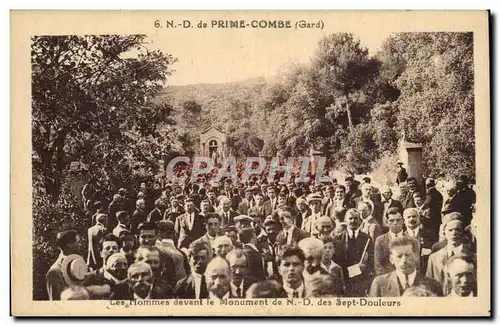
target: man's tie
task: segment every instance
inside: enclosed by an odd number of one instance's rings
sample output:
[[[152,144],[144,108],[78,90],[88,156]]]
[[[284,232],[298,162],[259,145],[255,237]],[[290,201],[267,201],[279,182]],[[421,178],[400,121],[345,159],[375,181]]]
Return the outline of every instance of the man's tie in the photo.
[[[236,294],[238,298],[239,298],[243,297],[241,295],[241,290],[239,286],[236,290]]]
[[[206,298],[208,297],[208,293],[206,281],[205,275],[202,275],[200,289],[200,298],[196,298],[198,299],[202,298]]]
[[[408,275],[405,274],[405,284],[404,288],[405,290],[410,287]]]
[[[294,291],[293,294],[293,298],[299,298],[299,296],[298,291]]]

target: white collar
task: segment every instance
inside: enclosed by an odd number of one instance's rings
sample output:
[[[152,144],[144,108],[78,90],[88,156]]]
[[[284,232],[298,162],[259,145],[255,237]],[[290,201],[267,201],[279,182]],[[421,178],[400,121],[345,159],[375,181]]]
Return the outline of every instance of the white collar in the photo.
[[[194,272],[192,272],[193,278],[198,279],[200,279],[201,281],[202,275],[200,274],[198,274]]]
[[[215,236],[212,237],[212,236],[207,233],[206,234],[207,238],[211,241],[214,241],[215,240]]]
[[[408,277],[408,283],[411,287],[414,284],[417,272],[416,269],[412,272],[412,273],[406,276],[403,272],[396,270],[397,276],[402,286],[404,286],[406,282],[406,277]]]
[[[322,262],[320,266],[327,271],[331,273],[334,267],[339,266],[332,260],[330,260],[330,265],[328,267]]]
[[[355,230],[350,229],[346,230],[348,231],[347,233],[349,237],[352,236],[353,232],[355,234],[353,235],[357,238],[359,234],[359,228]]]
[[[363,222],[367,222],[372,219],[372,215],[370,214],[369,216],[364,219],[363,218]]]
[[[144,299],[138,296],[135,292],[133,293],[135,301],[136,300],[144,300],[151,299],[151,297],[153,285],[151,285],[150,289],[147,295]]]
[[[304,282],[301,282],[300,286],[296,289],[292,289],[288,284],[284,283],[283,284],[283,288],[287,294],[289,298],[293,298],[293,294],[295,291],[298,292],[299,299],[303,297],[304,287]]]
[[[417,237],[422,226],[420,224],[417,228],[413,229],[413,230],[408,227],[407,228],[407,234],[408,232],[411,236],[416,237]]]
[[[209,294],[210,299],[215,300],[219,300],[219,298],[214,294],[210,291]],[[230,293],[230,291],[229,291],[221,298],[220,299],[220,300],[229,299]]]
[[[462,252],[463,250],[463,244],[458,245],[460,246],[452,247],[451,244],[448,244],[446,247],[447,253],[449,258],[451,256],[452,252],[456,255]]]

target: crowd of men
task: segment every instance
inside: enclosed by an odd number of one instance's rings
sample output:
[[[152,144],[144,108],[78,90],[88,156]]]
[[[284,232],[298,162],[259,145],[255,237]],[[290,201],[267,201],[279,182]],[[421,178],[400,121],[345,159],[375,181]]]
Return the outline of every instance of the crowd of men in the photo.
[[[167,184],[160,193],[148,191],[144,183],[139,189],[119,189],[108,206],[103,204],[103,198],[97,198],[89,185],[83,189],[82,198],[89,220],[87,256],[86,261],[78,255],[80,234],[73,230],[59,231],[56,242],[61,254],[46,275],[49,300],[94,299],[127,299],[274,298],[335,297],[477,296],[474,215],[475,194],[465,176],[448,183],[444,200],[433,179],[425,179],[425,187],[419,188],[416,179],[398,173],[397,186],[401,195],[395,199],[391,187],[375,188],[367,176],[360,183],[351,175],[342,180],[328,179],[315,184],[313,180],[304,183],[269,181],[255,176],[249,182],[233,184],[230,179],[215,183]]]

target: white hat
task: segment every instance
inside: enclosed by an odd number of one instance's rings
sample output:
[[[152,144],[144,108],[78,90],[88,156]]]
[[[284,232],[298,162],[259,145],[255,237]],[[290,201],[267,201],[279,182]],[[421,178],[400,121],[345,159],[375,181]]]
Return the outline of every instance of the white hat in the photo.
[[[65,257],[62,263],[62,271],[63,277],[68,285],[81,285],[84,281],[88,271],[88,268],[83,258],[76,254],[72,254]]]

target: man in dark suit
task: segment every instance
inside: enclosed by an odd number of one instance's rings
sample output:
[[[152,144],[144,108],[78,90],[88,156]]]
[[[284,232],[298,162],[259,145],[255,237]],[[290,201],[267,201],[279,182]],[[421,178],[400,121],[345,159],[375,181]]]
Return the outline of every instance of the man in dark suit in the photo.
[[[198,242],[196,243],[192,243],[189,248],[189,261],[191,273],[179,281],[178,281],[174,290],[174,297],[181,299],[199,299],[208,298],[208,294],[206,280],[204,273],[205,273],[208,262],[208,249],[204,242]]]
[[[205,232],[205,221],[203,217],[196,213],[194,203],[189,198],[185,202],[185,207],[186,213],[178,217],[176,220],[175,230],[178,235],[178,248],[188,248],[191,243],[195,240],[203,236]]]
[[[399,161],[397,163],[397,171],[396,184],[400,185],[399,184],[407,181],[408,175],[405,168],[403,166],[403,162]]]
[[[169,299],[173,297],[171,288],[165,283],[154,283],[153,273],[150,266],[144,262],[137,262],[128,268],[127,282],[116,285],[110,297],[111,300],[137,300],[160,299]]]
[[[185,213],[184,209],[180,203],[180,201],[176,196],[172,196],[170,200],[170,206],[167,210],[166,208],[163,219],[167,219],[172,221],[175,224],[177,217]]]
[[[209,262],[213,258],[213,254],[215,250],[214,240],[221,231],[221,218],[218,214],[214,213],[209,213],[206,217],[206,228],[207,232],[201,237],[194,241],[193,243],[198,242],[204,242],[208,249],[209,255]]]
[[[146,219],[149,222],[157,223],[159,221],[163,219],[166,208],[162,201],[160,199],[156,199],[154,204],[156,208],[152,210],[148,215]]]
[[[281,224],[279,221],[272,218],[267,218],[263,224],[267,235],[266,239],[259,242],[259,245],[264,262],[265,266],[265,271],[267,276],[277,275],[278,269],[277,259],[278,257],[278,252],[277,237],[281,229]]]
[[[355,199],[354,202],[357,208],[360,202],[365,202],[370,204],[371,208],[371,216],[377,221],[379,225],[382,224],[382,220],[383,208],[381,202],[377,201],[372,195],[373,187],[371,184],[365,183],[361,187],[362,196]]]
[[[99,242],[106,232],[107,214],[100,214],[96,216],[96,224],[88,229],[88,250],[87,265],[93,269],[98,268],[102,266],[102,259],[99,254]]]
[[[384,231],[387,231],[389,226],[387,222],[387,212],[389,208],[394,208],[392,207],[398,208],[400,212],[403,212],[403,207],[400,201],[397,200],[392,198],[393,194],[392,189],[389,187],[385,187],[381,189],[382,193],[383,201],[381,202],[383,210],[382,217],[382,223],[380,224]]]
[[[70,285],[65,280],[62,270],[63,261],[66,256],[78,253],[80,248],[79,244],[80,238],[75,230],[68,230],[57,233],[56,238],[56,245],[60,251],[59,257],[50,268],[46,275],[46,284],[49,301],[61,300],[61,292]]]
[[[423,202],[422,210],[428,210],[429,213],[422,219],[422,225],[427,229],[434,234],[435,241],[437,241],[439,237],[439,229],[441,222],[441,212],[443,204],[443,197],[441,193],[436,189],[436,184],[434,179],[428,178],[425,182],[426,190],[427,188],[424,204]]]
[[[418,244],[416,240],[410,237],[404,236],[404,237],[393,239],[390,245],[390,260],[392,265],[395,266],[395,270],[375,277],[371,285],[369,295],[371,297],[400,297],[407,288],[421,284],[434,284],[433,288],[435,292],[440,292],[440,286],[436,281],[425,277],[417,268],[419,258],[417,254],[418,250]]]
[[[345,215],[345,221],[347,225],[346,230],[335,235],[334,240],[335,245],[334,262],[341,266],[345,283],[345,292],[347,297],[362,297],[366,295],[366,291],[371,283],[373,270],[373,243],[368,235],[359,230],[361,223],[360,213],[354,209],[348,209]]]
[[[283,228],[281,232],[277,235],[277,243],[280,244],[295,245],[301,240],[310,236],[310,234],[303,230],[295,227],[295,220],[290,210],[286,206],[278,211],[278,216]]]
[[[255,205],[248,210],[248,215],[253,214],[257,214],[263,216],[268,216],[263,214],[265,214],[264,205],[264,197],[262,194],[258,193],[259,194],[254,195],[255,201]]]
[[[137,234],[137,227],[146,220],[147,214],[145,210],[146,204],[145,200],[143,199],[138,199],[136,202],[136,209],[133,214],[132,216],[131,227],[130,231],[135,234]]]
[[[307,204],[306,200],[302,197],[301,197],[296,200],[296,205],[298,209],[298,212],[295,218],[295,226],[298,228],[302,228],[303,223],[304,223],[312,213],[311,209]]]
[[[444,203],[442,211],[442,216],[453,212],[457,212],[462,215],[462,219],[466,226],[469,225],[472,219],[472,204],[470,196],[465,192],[463,190],[459,190],[459,186],[456,181],[451,181],[446,185],[446,189],[448,194],[448,198]]]
[[[221,223],[222,227],[235,224],[234,223],[234,218],[239,215],[238,213],[231,209],[231,199],[227,198],[222,198],[221,201],[222,209],[218,211],[217,212],[221,218]]]
[[[244,298],[247,291],[249,287],[253,284],[257,282],[257,280],[248,275],[249,260],[243,250],[239,249],[235,249],[226,254],[226,259],[229,264],[231,272],[231,280],[230,284],[232,296],[236,298]]]
[[[346,209],[350,208],[354,208],[354,203],[350,201],[348,197],[346,195],[346,188],[342,185],[337,185],[334,190],[335,194],[333,200],[329,203],[325,209],[325,215],[329,216],[333,218],[334,216],[334,212],[335,208],[340,208],[342,207]]]
[[[417,242],[418,248],[418,252],[420,259],[420,263],[417,267],[420,271],[425,272],[426,271],[427,263],[428,258],[432,251],[430,250],[435,242],[433,235],[430,230],[426,229],[421,223],[421,217],[418,209],[414,208],[407,208],[403,213],[404,222],[406,227],[406,232],[408,236],[414,238]]]
[[[245,215],[249,215],[248,213],[249,209],[255,205],[255,202],[253,198],[253,192],[251,188],[247,187],[245,190],[245,198],[240,202],[238,206],[238,210],[239,214]]]
[[[239,233],[239,238],[242,244],[244,253],[247,257],[248,261],[248,268],[247,275],[259,281],[264,280],[265,276],[264,271],[263,259],[256,245],[256,240],[254,232],[252,228],[243,228]]]
[[[120,233],[124,231],[129,231],[130,229],[130,217],[128,212],[126,211],[121,211],[117,212],[116,216],[118,223],[116,227],[114,228],[112,232],[115,236],[120,237]]]
[[[362,195],[361,191],[358,187],[360,183],[356,180],[355,180],[353,176],[347,176],[345,179],[346,192],[346,196],[349,201],[354,201],[354,199],[361,196]]]
[[[476,263],[473,255],[469,254],[458,255],[451,258],[448,262],[446,272],[447,270],[447,277],[450,281],[451,289],[449,296],[472,297],[476,297],[477,295]]]
[[[267,189],[267,194],[269,198],[268,200],[264,202],[263,207],[263,215],[266,216],[270,215],[276,210],[278,206],[277,189],[275,186],[269,186]]]
[[[413,195],[414,193],[420,191],[417,187],[417,181],[415,177],[409,177],[406,182],[407,182],[408,189],[409,191],[401,202],[403,206],[404,209],[409,208],[416,207],[415,203],[414,202]]]
[[[375,275],[379,275],[387,273],[395,269],[390,260],[390,242],[395,239],[402,236],[407,235],[403,230],[404,222],[402,214],[398,208],[390,208],[387,213],[389,227],[389,231],[386,233],[377,237],[375,241],[374,264],[375,271]]]
[[[109,205],[108,209],[108,213],[107,228],[108,232],[112,232],[112,230],[117,226],[116,213],[119,211],[123,210],[123,199],[121,195],[119,194],[115,194],[112,201]]]

